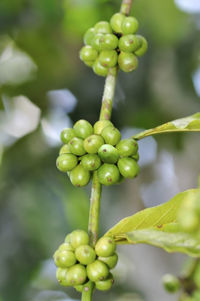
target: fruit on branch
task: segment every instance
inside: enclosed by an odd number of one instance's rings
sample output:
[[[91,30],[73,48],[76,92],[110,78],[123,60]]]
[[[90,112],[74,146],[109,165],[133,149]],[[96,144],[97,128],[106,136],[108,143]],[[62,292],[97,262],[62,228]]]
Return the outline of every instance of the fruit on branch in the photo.
[[[66,274],[66,280],[67,284],[72,286],[79,285],[85,283],[85,282],[87,278],[86,268],[82,265],[81,264],[77,264],[68,269],[68,270]]]
[[[120,158],[118,162],[118,167],[120,172],[123,177],[128,178],[133,178],[137,176],[139,172],[139,167],[137,163],[134,159],[127,157],[123,158]]]
[[[94,61],[96,60],[98,56],[98,52],[91,46],[87,45],[88,46],[85,46],[81,49],[80,54],[80,56],[81,60],[86,61]]]
[[[75,255],[77,259],[81,264],[86,265],[87,265],[95,261],[96,257],[96,255],[95,251],[91,246],[87,245],[82,245],[77,248],[76,247],[75,254]]]
[[[139,25],[139,24],[136,18],[135,18],[131,16],[124,18],[122,24],[121,22],[121,27],[123,35],[133,34],[137,32]]]
[[[103,77],[107,76],[108,72],[108,68],[101,65],[99,61],[99,59],[97,59],[94,64],[93,67],[93,69],[94,73],[100,76],[105,76]]]
[[[119,48],[121,52],[134,52],[141,47],[141,40],[135,35],[130,34],[128,35],[122,36],[119,40]]]
[[[101,165],[101,161],[99,156],[96,154],[86,154],[88,155],[84,155],[81,160],[81,164],[86,170],[91,171],[97,170]]]
[[[98,172],[98,179],[100,183],[106,186],[109,186],[115,184],[119,181],[120,175],[119,171],[116,165],[112,164],[105,163],[98,169],[97,174]]]
[[[116,245],[114,239],[112,237],[108,237],[107,236],[100,238],[97,242],[97,243],[95,247],[96,254],[99,256],[106,257],[112,256],[115,252],[116,248]]]
[[[56,164],[57,168],[62,172],[66,172],[70,171],[77,165],[78,161],[76,156],[72,154],[61,154],[57,159]]]
[[[118,40],[117,36],[116,36],[113,34],[106,34],[103,39],[102,44],[101,46],[102,50],[113,50],[117,48],[118,46]]]
[[[106,143],[114,146],[120,141],[121,135],[118,129],[117,129],[113,126],[107,126],[109,127],[105,127],[102,131],[101,135],[104,139]]]
[[[63,143],[66,144],[73,138],[76,136],[75,133],[74,129],[70,128],[66,128],[62,130],[60,136]]]
[[[71,183],[75,186],[80,187],[87,185],[90,179],[91,175],[89,171],[84,168],[81,164],[79,164],[71,171],[69,175]]]
[[[75,137],[71,139],[69,143],[69,147],[72,154],[79,156],[81,156],[85,154],[86,152],[84,148],[83,139]]]
[[[170,274],[165,274],[167,275],[164,275],[162,279],[163,285],[166,290],[167,291],[171,293],[173,293],[177,292],[180,288],[180,283],[179,279],[175,276]]]
[[[117,253],[115,253],[112,255],[107,257],[99,256],[98,259],[103,262],[106,263],[109,268],[112,269],[115,267],[118,261],[118,257]]]
[[[115,13],[111,18],[110,20],[110,24],[112,28],[115,33],[122,34],[122,24],[125,19],[125,16],[123,14],[119,13]]]
[[[67,271],[66,267],[65,269],[61,268],[57,268],[56,275],[56,277],[60,285],[67,286],[66,276],[67,272]]]
[[[130,72],[134,70],[138,67],[138,60],[136,56],[132,53],[125,52],[121,52],[118,57],[118,63],[121,70],[125,72]]]
[[[113,275],[110,273],[109,272],[108,278],[104,280],[96,281],[95,284],[96,289],[103,291],[107,291],[107,290],[111,289],[112,285],[113,285],[114,281]]]
[[[96,24],[94,27],[95,32],[97,33],[108,34],[112,33],[112,29],[109,23],[110,22],[105,21],[101,21],[97,23]]]
[[[129,138],[131,139],[126,139],[122,140],[116,145],[116,149],[118,150],[120,156],[122,157],[126,157],[136,155],[136,154],[138,150],[138,146],[137,142],[133,139]]]
[[[97,153],[99,149],[104,143],[104,139],[99,135],[92,135],[90,136],[84,140],[84,148],[89,154],[93,154]]]
[[[61,148],[59,152],[59,155],[70,153],[71,153],[70,148],[68,144],[64,144]]]
[[[82,230],[74,230],[70,235],[70,242],[73,248],[75,249],[80,246],[82,245],[86,245],[89,244],[89,237],[88,233]]]
[[[137,38],[138,36],[141,41],[141,45],[140,48],[138,48],[135,52],[136,56],[140,56],[138,57],[142,56],[147,52],[148,48],[148,44],[146,40],[143,36],[139,36],[138,34]]]
[[[101,146],[98,151],[98,154],[101,160],[105,163],[109,163],[113,164],[117,162],[119,158],[119,153],[117,149],[111,145],[109,144],[105,144]]]
[[[55,264],[59,267],[63,268],[67,268],[73,266],[76,262],[76,258],[73,252],[71,251],[61,250],[59,250],[55,252],[54,257]]]
[[[76,122],[73,127],[74,129],[75,135],[76,137],[84,139],[93,134],[93,128],[92,126],[88,121],[84,120],[80,120]]]
[[[117,65],[117,61],[118,57],[117,52],[114,50],[104,50],[103,52],[102,50],[99,56],[99,61],[101,65],[107,68],[115,67]]]
[[[95,29],[93,28],[89,28],[85,33],[83,38],[85,46],[86,45],[90,45],[91,47],[93,39],[96,33],[95,34]]]
[[[109,270],[106,264],[102,262],[99,260],[95,260],[94,262],[88,265],[87,266],[86,271],[87,269],[87,274],[89,279],[94,282],[106,279],[107,278],[109,274]]]
[[[94,125],[94,134],[102,135],[101,134],[102,132],[105,127],[109,126],[113,126],[112,122],[109,120],[101,120],[97,121]]]

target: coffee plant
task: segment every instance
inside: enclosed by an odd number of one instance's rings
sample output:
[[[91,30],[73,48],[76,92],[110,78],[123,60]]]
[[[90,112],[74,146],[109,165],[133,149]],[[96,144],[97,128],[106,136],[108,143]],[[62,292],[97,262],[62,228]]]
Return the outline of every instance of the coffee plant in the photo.
[[[82,301],[91,301],[94,289],[105,291],[112,287],[114,280],[111,270],[116,266],[118,259],[116,244],[129,244],[146,243],[163,249],[168,252],[180,252],[188,255],[192,258],[186,268],[180,276],[166,274],[163,278],[163,286],[169,293],[180,292],[180,301],[200,300],[200,234],[200,188],[192,189],[180,193],[164,204],[143,210],[122,220],[105,233],[103,237],[98,239],[99,217],[102,184],[107,186],[118,184],[126,178],[135,178],[139,173],[140,169],[138,163],[139,158],[138,147],[138,141],[151,135],[178,132],[200,131],[200,112],[185,118],[178,119],[145,131],[126,139],[122,139],[120,131],[110,121],[117,76],[118,71],[129,72],[134,71],[138,66],[138,58],[146,53],[148,46],[146,39],[140,35],[136,34],[140,24],[135,17],[129,16],[132,4],[132,0],[123,0],[121,5],[120,12],[113,15],[109,21],[102,21],[87,30],[84,36],[84,45],[80,51],[80,59],[98,75],[106,77],[99,120],[93,125],[83,119],[76,122],[72,128],[65,128],[61,133],[61,138],[63,145],[60,150],[56,163],[58,169],[69,176],[72,185],[79,187],[87,185],[91,179],[92,183],[88,228],[88,233],[80,229],[66,235],[65,241],[59,246],[54,255],[54,260],[57,267],[56,278],[61,285],[74,287],[77,291],[82,293]]]

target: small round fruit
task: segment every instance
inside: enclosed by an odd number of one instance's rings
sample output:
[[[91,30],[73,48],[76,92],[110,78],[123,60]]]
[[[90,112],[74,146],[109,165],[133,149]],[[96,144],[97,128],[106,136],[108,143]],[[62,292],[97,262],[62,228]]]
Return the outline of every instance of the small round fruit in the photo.
[[[107,126],[109,127],[105,127],[102,131],[101,135],[104,139],[107,144],[110,144],[114,146],[120,141],[121,135],[118,129],[112,126]]]
[[[102,262],[98,260],[95,260],[94,262],[88,265],[87,266],[87,274],[89,279],[94,282],[106,279],[108,277],[109,271],[109,270],[105,263]]]
[[[119,47],[120,51],[129,52],[133,52],[137,50],[141,45],[140,39],[135,35],[130,34],[128,35],[122,36],[119,40]]]
[[[89,67],[93,67],[95,61],[84,61],[84,64],[88,66]]]
[[[55,253],[54,259],[56,266],[63,268],[67,268],[72,266],[76,263],[76,259],[75,255],[72,251],[68,251],[64,250],[63,251],[59,251]]]
[[[109,186],[115,184],[119,181],[120,175],[119,170],[116,165],[112,164],[104,163],[98,170],[97,172],[99,181],[102,184],[106,186]]]
[[[98,59],[99,59],[100,64],[105,67],[110,68],[116,66],[118,57],[117,52],[114,50],[103,50],[105,51],[101,51],[101,52]]]
[[[100,238],[97,242],[95,246],[95,250],[97,255],[100,256],[105,257],[112,256],[115,252],[116,248],[116,244],[113,238],[111,237],[103,236],[105,237]]]
[[[86,45],[90,45],[90,46],[92,45],[92,41],[95,35],[95,31],[94,28],[89,28],[85,33],[83,38],[84,40],[84,44]]]
[[[86,46],[82,47],[82,48],[80,52],[80,59],[83,61],[95,61],[98,56],[98,52],[91,46]]]
[[[103,77],[107,76],[108,72],[108,68],[105,67],[100,64],[99,59],[97,59],[94,64],[93,67],[93,69],[94,73],[100,76],[104,76]]]
[[[139,153],[137,152],[136,154],[131,157],[136,161],[140,160],[139,159]]]
[[[74,250],[70,243],[69,242],[65,242],[59,246],[58,251],[72,251],[73,253]]]
[[[63,154],[59,156],[56,161],[56,165],[59,170],[63,172],[71,171],[77,164],[78,162],[78,160],[76,156],[72,154]]]
[[[136,56],[134,54],[126,52],[121,52],[118,57],[118,63],[121,70],[125,72],[130,72],[134,70],[138,67],[138,60]]]
[[[122,33],[122,24],[125,18],[125,16],[124,15],[120,13],[117,13],[115,14],[111,17],[110,24],[114,32],[118,33]]]
[[[65,144],[60,148],[59,155],[71,153],[70,149],[68,144]]]
[[[76,135],[76,137],[84,139],[93,134],[93,128],[91,124],[87,121],[82,119],[82,120],[77,121],[74,125],[73,127]]]
[[[127,17],[125,17],[121,25],[122,31],[124,35],[132,34],[136,33],[137,29],[138,31],[139,24],[136,18],[135,18],[131,16]]]
[[[66,243],[70,243],[71,245],[71,233],[70,233],[66,235],[65,240]]]
[[[148,48],[148,43],[145,38],[141,36],[136,36],[140,38],[141,42],[141,47],[135,51],[135,55],[140,56],[138,57],[142,56],[147,52]]]
[[[84,283],[85,283],[86,279],[87,279],[87,275],[86,270],[84,266],[80,264],[77,264],[68,269],[68,271],[66,277],[67,283],[72,286],[80,285]]]
[[[86,186],[88,183],[90,179],[90,172],[83,167],[83,166],[79,164],[71,171],[69,176],[70,178],[71,183],[75,186],[79,187]]]
[[[85,285],[76,285],[73,287],[77,290],[75,291],[82,293],[84,286]]]
[[[105,21],[101,21],[97,23],[96,24],[94,27],[96,33],[101,33],[103,34],[112,33],[112,29],[109,23],[110,22]]]
[[[137,163],[134,159],[128,157],[124,157],[124,158],[119,159],[118,163],[118,167],[120,172],[123,177],[128,178],[133,178],[137,176],[139,172],[139,167]]]
[[[94,154],[87,154],[82,157],[81,162],[82,165],[86,170],[93,171],[99,168],[101,164],[101,161],[98,155]]]
[[[98,259],[99,260],[103,262],[111,269],[113,269],[116,265],[118,261],[118,257],[117,253],[114,253],[113,255],[106,257],[99,256]]]
[[[109,163],[113,164],[117,162],[119,158],[119,153],[117,149],[111,145],[109,144],[105,144],[101,146],[98,151],[98,154],[101,160],[105,163]]]
[[[169,274],[167,274],[163,276],[162,280],[164,287],[168,292],[173,293],[177,292],[180,288],[180,283],[178,279],[178,278],[173,275]]]
[[[118,38],[113,34],[108,34],[104,35],[104,40],[102,46],[103,50],[113,50],[117,48],[118,46]]]
[[[60,285],[67,286],[66,276],[67,274],[67,269],[59,268],[57,268],[56,273],[56,277]]]
[[[88,137],[84,140],[84,147],[87,153],[88,152],[90,154],[94,154],[98,152],[99,148],[104,144],[104,142],[103,138],[99,135],[92,135]]]
[[[74,138],[70,140],[69,145],[70,150],[72,154],[74,154],[78,156],[81,156],[85,154],[86,152],[84,148],[83,141],[81,138],[74,137]]]
[[[89,243],[89,237],[88,233],[83,230],[73,230],[75,231],[71,232],[71,236],[70,239],[72,247],[75,249],[80,246],[83,245],[88,245]]]
[[[103,50],[104,39],[104,35],[100,33],[98,34],[96,34],[93,39],[92,44],[93,49],[96,49],[94,50],[99,51]]]
[[[63,143],[66,144],[73,138],[76,136],[74,130],[71,128],[66,128],[62,130],[60,136]]]
[[[87,265],[95,261],[96,257],[96,254],[94,250],[91,246],[87,245],[82,245],[78,247],[77,246],[75,253],[75,255],[77,259],[81,264],[86,265]]]
[[[107,290],[111,289],[112,286],[114,282],[114,280],[113,276],[110,272],[108,278],[104,280],[96,281],[95,284],[96,289],[103,291],[107,291]]]
[[[101,120],[97,121],[94,125],[94,134],[101,135],[102,132],[105,127],[109,126],[113,126],[112,122],[109,120]]]
[[[116,147],[118,151],[120,156],[122,157],[126,157],[131,156],[136,154],[138,150],[138,146],[137,142],[133,139],[129,138],[130,139],[124,139],[119,142],[116,146]]]

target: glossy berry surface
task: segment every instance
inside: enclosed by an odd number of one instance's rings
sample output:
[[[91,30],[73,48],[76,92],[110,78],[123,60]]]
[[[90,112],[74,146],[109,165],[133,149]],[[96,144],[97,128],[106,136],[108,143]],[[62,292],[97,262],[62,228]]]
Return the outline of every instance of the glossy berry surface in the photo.
[[[122,157],[126,157],[131,156],[136,154],[138,149],[138,145],[136,141],[133,139],[124,139],[120,141],[116,146],[116,147],[118,151],[120,156]]]
[[[95,29],[93,28],[89,28],[84,35],[84,39],[83,37],[85,45],[90,45],[91,47],[93,39],[95,35]]]
[[[102,137],[98,135],[92,135],[90,136],[84,140],[84,147],[86,151],[90,154],[94,154],[98,152],[99,148],[104,144],[104,141]]]
[[[98,154],[101,160],[105,163],[109,163],[113,164],[117,162],[119,158],[119,153],[117,149],[111,145],[109,144],[105,144],[101,146],[98,151]]]
[[[139,38],[135,35],[133,35],[129,34],[129,35],[122,36],[119,41],[119,48],[121,51],[128,52],[133,52],[135,51],[140,47],[141,43]]]
[[[60,251],[55,253],[54,259],[56,266],[63,268],[67,268],[72,266],[76,263],[76,259],[75,254],[71,251],[67,251],[63,250],[65,251]]]
[[[109,270],[105,263],[102,262],[98,260],[95,260],[94,262],[88,265],[87,266],[87,274],[89,279],[94,282],[106,279],[109,273]]]
[[[59,246],[58,251],[72,251],[73,253],[74,250],[72,246],[71,247],[71,243],[67,242],[65,242]]]
[[[134,70],[138,67],[138,60],[136,56],[133,53],[121,52],[118,57],[118,63],[121,70],[125,72],[130,72]]]
[[[95,246],[95,250],[97,255],[99,256],[106,257],[110,256],[114,254],[116,249],[116,245],[114,239],[111,237],[105,237],[107,236],[100,238],[97,242]]]
[[[70,148],[68,144],[64,144],[60,149],[59,154],[60,155],[64,154],[71,153]]]
[[[114,14],[111,18],[110,23],[112,28],[114,32],[118,33],[122,33],[122,22],[124,21],[125,17],[124,15],[120,13],[118,13]]]
[[[101,120],[97,121],[94,125],[94,134],[100,135],[105,127],[109,126],[113,126],[112,122],[109,120]]]
[[[119,130],[112,126],[107,126],[109,127],[105,127],[102,131],[101,135],[104,139],[106,143],[111,145],[114,146],[120,141],[121,135],[119,131]]]
[[[103,34],[99,33],[100,34],[96,34],[93,39],[92,44],[93,49],[94,49],[99,52],[99,51],[103,50],[104,36]]]
[[[87,279],[87,275],[86,270],[84,266],[80,264],[77,264],[68,269],[67,276],[66,274],[67,283],[72,286],[83,284],[86,280]]]
[[[139,159],[139,153],[134,154],[136,155],[132,155],[132,158],[136,161],[140,160]]]
[[[117,48],[118,46],[118,38],[113,34],[106,34],[104,37],[103,43],[102,46],[103,50],[113,50]]]
[[[77,259],[81,264],[86,265],[87,265],[95,261],[96,257],[96,254],[94,250],[91,246],[87,245],[82,245],[78,247],[77,246],[75,253],[75,255]]]
[[[62,130],[60,136],[63,143],[66,144],[73,138],[76,136],[74,130],[71,128],[66,128]]]
[[[71,154],[63,154],[59,156],[56,161],[56,165],[58,169],[62,172],[66,172],[71,170],[77,165],[78,161],[77,157],[75,155]]]
[[[110,22],[105,21],[101,21],[97,23],[94,28],[95,32],[98,33],[107,34],[112,33],[112,29],[109,23]]]
[[[115,253],[112,255],[107,257],[99,256],[98,259],[99,260],[103,262],[111,269],[113,269],[116,265],[118,261],[118,257],[117,253]]]
[[[162,280],[163,282],[164,287],[168,292],[173,293],[174,293],[179,290],[180,286],[180,283],[176,276],[169,274],[165,274],[167,275],[164,275]]]
[[[144,37],[140,36],[138,36],[141,42],[141,47],[136,51],[135,52],[136,55],[140,57],[141,56],[142,56],[147,52],[148,48],[148,43]]]
[[[88,233],[82,230],[73,230],[75,231],[71,232],[70,241],[73,248],[75,249],[80,246],[82,245],[86,245],[89,244],[89,237]]]
[[[95,61],[98,55],[98,52],[92,47],[88,45],[83,47],[82,48],[80,52],[80,57],[82,61]]]
[[[128,178],[133,178],[138,175],[139,171],[139,167],[137,163],[134,159],[126,157],[119,159],[118,163],[118,167],[120,172],[123,177]]]
[[[104,50],[103,52],[102,50],[99,56],[99,61],[101,65],[108,68],[116,66],[118,57],[117,52],[114,50]]]
[[[121,25],[121,28],[124,35],[133,34],[137,32],[139,25],[139,24],[136,18],[135,18],[131,16],[127,17],[125,17]]]
[[[74,128],[73,126],[76,136],[76,137],[84,139],[93,134],[93,128],[91,124],[87,121],[82,119],[82,120],[77,121],[74,125]]]
[[[83,145],[83,139],[75,137],[71,140],[70,139],[69,146],[70,150],[72,154],[74,154],[78,156],[81,156],[85,154],[86,152]]]
[[[109,186],[117,183],[120,177],[120,174],[118,168],[113,164],[104,163],[97,171],[98,175],[99,182],[104,185]]]
[[[82,157],[81,162],[82,165],[86,170],[93,171],[99,168],[101,164],[101,161],[98,155],[94,154],[87,154]]]
[[[90,172],[84,168],[84,167],[79,164],[71,171],[69,176],[71,181],[74,186],[81,187],[87,185],[90,179]]]
[[[107,76],[108,72],[108,68],[101,65],[101,62],[100,64],[99,59],[97,59],[94,64],[93,67],[93,69],[94,73],[100,76],[104,76],[103,77]]]
[[[110,272],[108,278],[104,280],[96,281],[95,284],[96,289],[100,290],[101,291],[106,291],[110,289],[111,289],[112,286],[114,282],[113,276]]]
[[[59,268],[58,268],[56,272],[56,277],[57,279],[60,284],[60,285],[67,286],[67,282],[66,277],[67,273],[67,269]]]

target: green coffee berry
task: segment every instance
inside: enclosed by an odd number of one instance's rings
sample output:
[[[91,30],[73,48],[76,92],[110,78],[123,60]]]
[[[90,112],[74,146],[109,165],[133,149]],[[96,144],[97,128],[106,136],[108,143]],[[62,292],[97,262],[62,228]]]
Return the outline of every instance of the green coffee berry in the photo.
[[[122,24],[125,18],[125,16],[124,15],[120,13],[117,13],[115,14],[111,17],[110,24],[114,32],[118,33],[122,33]]]
[[[99,256],[98,259],[99,260],[103,262],[111,269],[113,269],[116,265],[118,261],[118,257],[117,253],[114,253],[113,255],[106,257]]]
[[[96,34],[93,39],[92,44],[93,49],[94,49],[99,52],[100,51],[104,50],[103,49],[104,39],[104,35],[100,33],[98,34]]]
[[[72,251],[68,251],[64,250],[62,251],[56,252],[54,257],[54,261],[56,265],[57,266],[63,268],[67,268],[72,266],[76,263],[76,259],[75,255]]]
[[[71,153],[70,149],[68,144],[65,144],[60,148],[59,155]]]
[[[85,285],[76,285],[73,287],[77,290],[75,291],[82,293],[84,286]]]
[[[104,76],[103,77],[107,76],[108,72],[108,68],[105,67],[100,64],[99,59],[97,59],[94,64],[93,67],[93,69],[94,73],[100,76]]]
[[[66,128],[62,130],[60,136],[63,143],[66,144],[73,138],[76,136],[74,130],[71,128]]]
[[[164,275],[162,280],[163,282],[164,287],[168,292],[173,293],[177,292],[180,288],[180,283],[178,279],[178,278],[173,275],[169,274],[165,274],[167,275]]]
[[[93,67],[95,61],[84,61],[84,64],[88,66],[89,67]]]
[[[114,50],[105,50],[101,52],[99,56],[99,61],[102,66],[109,68],[116,66],[118,57],[117,52]]]
[[[94,262],[88,265],[87,266],[86,271],[87,269],[87,274],[89,279],[94,282],[106,279],[108,277],[109,271],[108,267],[102,262],[98,260],[95,260]]]
[[[102,137],[98,135],[92,135],[88,137],[84,140],[84,147],[86,151],[90,154],[94,154],[98,152],[99,148],[104,144],[104,141]]]
[[[98,33],[107,34],[112,33],[112,29],[109,23],[110,22],[105,21],[101,21],[97,23],[96,24],[94,28],[96,33]]]
[[[102,46],[103,50],[113,50],[117,48],[118,46],[118,38],[113,34],[107,34],[105,35],[104,36],[104,41],[102,42]]]
[[[96,289],[103,291],[107,291],[107,290],[111,289],[112,286],[114,282],[114,280],[113,276],[110,272],[108,278],[104,280],[96,281],[95,284]]]
[[[140,56],[138,57],[142,56],[147,52],[148,48],[148,43],[144,37],[138,35],[137,37],[140,39],[141,43],[141,47],[135,51],[135,55]]]
[[[86,186],[88,183],[90,179],[90,172],[83,167],[83,166],[79,164],[71,171],[69,175],[71,183],[75,186],[79,187]]]
[[[134,54],[125,52],[121,52],[118,57],[118,63],[121,70],[125,72],[130,72],[134,70],[138,67],[138,60],[136,56]]]
[[[82,165],[86,170],[93,171],[99,168],[101,164],[101,161],[98,155],[94,154],[87,154],[82,157],[81,162]]]
[[[119,153],[117,149],[111,145],[109,144],[105,144],[101,146],[98,151],[98,154],[101,160],[105,163],[109,163],[113,164],[117,162],[119,158]]]
[[[92,45],[92,41],[95,35],[95,29],[93,28],[89,28],[84,35],[84,39],[83,37],[85,45],[90,45],[90,46]]]
[[[59,268],[57,268],[56,275],[56,277],[60,285],[67,286],[67,282],[66,277],[67,273],[67,269]]]
[[[98,170],[97,172],[98,176],[99,182],[104,185],[109,186],[117,183],[120,177],[120,174],[118,168],[113,164],[104,163]]]
[[[83,61],[94,61],[96,60],[98,56],[98,52],[91,46],[87,45],[89,46],[86,46],[82,47],[81,51],[80,52],[80,59]]]
[[[127,17],[125,17],[121,25],[121,28],[124,35],[132,34],[136,33],[137,29],[138,31],[139,24],[136,18],[135,18],[131,16]]]
[[[72,154],[63,154],[59,156],[56,161],[56,165],[59,170],[63,172],[71,171],[77,164],[78,162],[78,160],[76,156]]]
[[[120,172],[123,177],[128,178],[133,178],[138,175],[139,171],[139,167],[137,163],[134,159],[126,157],[119,159],[118,163],[118,167]]]
[[[68,269],[68,271],[66,277],[67,283],[72,286],[80,285],[84,283],[85,283],[86,279],[87,279],[87,275],[86,270],[84,266],[80,264],[77,264]]]
[[[86,265],[87,265],[95,261],[96,257],[96,254],[94,250],[91,246],[87,245],[82,245],[78,247],[77,246],[75,253],[75,255],[77,259],[81,264]]]
[[[83,245],[88,245],[89,243],[89,237],[88,233],[83,230],[74,230],[71,234],[70,239],[72,247],[75,249],[80,246]]]
[[[105,127],[102,131],[101,135],[104,139],[107,144],[110,144],[114,146],[120,141],[121,135],[119,131],[119,130],[112,126],[107,126],[109,127]]]
[[[77,121],[74,125],[73,127],[76,135],[76,137],[84,139],[93,134],[93,128],[91,124],[87,121],[82,119],[82,120]]]
[[[67,234],[65,238],[65,242],[71,244],[71,233]]]
[[[133,139],[129,138],[130,139],[124,139],[119,142],[116,146],[116,148],[118,151],[120,156],[122,157],[126,157],[131,156],[136,154],[138,150],[138,146],[137,142]]]
[[[135,155],[131,156],[135,161],[138,161],[139,159],[139,154],[138,151]]]
[[[103,236],[105,237],[100,238],[97,242],[95,246],[95,250],[97,255],[100,256],[105,257],[112,256],[114,253],[116,249],[116,244],[113,238],[111,237]]]
[[[86,152],[84,148],[83,140],[80,138],[74,137],[74,138],[70,140],[69,145],[70,150],[72,154],[74,154],[78,156],[81,156],[85,154]]]
[[[130,34],[128,35],[122,36],[119,40],[119,47],[120,51],[129,52],[133,52],[137,50],[141,45],[141,42],[139,38],[135,35]]]
[[[65,242],[59,246],[58,251],[72,251],[73,253],[74,250],[71,244],[72,243],[67,242]]]
[[[112,122],[109,120],[101,120],[97,121],[94,125],[94,134],[101,135],[102,132],[105,127],[109,126],[113,126]]]

